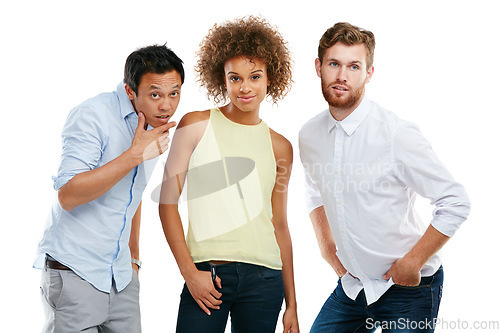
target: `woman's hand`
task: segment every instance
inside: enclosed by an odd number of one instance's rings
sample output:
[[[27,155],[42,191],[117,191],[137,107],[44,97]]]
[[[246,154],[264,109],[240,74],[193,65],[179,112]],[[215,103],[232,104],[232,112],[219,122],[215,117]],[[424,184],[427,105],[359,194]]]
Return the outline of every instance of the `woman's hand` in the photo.
[[[299,327],[297,313],[296,308],[290,306],[286,308],[286,309],[283,316],[283,333],[299,333]]]
[[[203,271],[195,270],[185,279],[187,287],[190,293],[193,298],[203,311],[208,315],[212,314],[209,309],[219,309],[222,302],[219,298],[223,295],[214,287],[216,286],[220,289],[222,288],[221,283],[221,279],[216,275],[215,281],[215,285],[211,277],[211,272],[207,271]]]

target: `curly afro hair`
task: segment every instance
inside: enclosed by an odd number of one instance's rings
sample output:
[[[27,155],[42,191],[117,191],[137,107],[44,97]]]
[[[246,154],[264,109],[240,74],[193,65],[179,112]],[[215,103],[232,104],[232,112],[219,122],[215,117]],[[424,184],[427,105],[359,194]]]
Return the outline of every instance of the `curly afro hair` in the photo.
[[[216,24],[210,29],[208,34],[200,44],[200,49],[197,53],[198,60],[195,66],[195,71],[201,86],[207,88],[207,98],[213,98],[215,103],[225,102],[227,98],[227,91],[225,87],[224,72],[224,66],[227,60],[240,56],[260,59],[266,64],[268,77],[270,84],[267,90],[267,95],[271,97],[274,103],[281,99],[289,92],[292,82],[292,61],[286,42],[276,28],[271,26],[264,18],[249,16],[231,21],[227,21],[220,25]]]

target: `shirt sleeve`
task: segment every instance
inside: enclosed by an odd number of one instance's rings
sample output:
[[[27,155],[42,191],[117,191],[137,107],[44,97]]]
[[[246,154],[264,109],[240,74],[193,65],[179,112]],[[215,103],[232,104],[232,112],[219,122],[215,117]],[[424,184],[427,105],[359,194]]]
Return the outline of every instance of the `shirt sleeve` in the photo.
[[[306,206],[308,213],[312,212],[316,208],[324,205],[322,197],[318,187],[312,175],[310,174],[309,167],[308,157],[309,153],[309,149],[304,138],[304,128],[299,133],[299,153],[302,164],[304,169],[305,177],[305,200]]]
[[[399,126],[395,133],[393,140],[393,158],[395,174],[398,179],[421,196],[429,199],[435,207],[431,224],[438,231],[447,236],[451,237],[466,219],[470,211],[470,202],[464,187],[453,179],[450,173],[436,156],[430,144],[423,136],[416,125],[410,123],[406,123]]]
[[[62,133],[62,149],[61,160],[57,176],[53,177],[54,185],[54,189],[58,190],[76,175],[83,172],[95,169],[98,165],[107,142],[107,137],[104,131],[105,127],[104,120],[99,117],[97,111],[88,106],[79,106],[71,111],[65,124]]]
[[[305,169],[305,189],[306,189],[305,193],[306,207],[309,214],[315,209],[319,207],[324,205],[321,195],[316,183],[312,178],[308,171]]]

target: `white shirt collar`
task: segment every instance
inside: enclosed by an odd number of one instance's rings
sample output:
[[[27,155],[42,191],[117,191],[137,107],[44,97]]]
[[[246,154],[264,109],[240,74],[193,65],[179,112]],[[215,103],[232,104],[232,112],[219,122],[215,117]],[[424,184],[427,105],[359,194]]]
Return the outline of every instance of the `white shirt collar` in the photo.
[[[347,117],[343,121],[338,121],[330,114],[328,122],[328,129],[329,133],[338,123],[341,126],[348,136],[351,136],[354,132],[359,126],[369,112],[370,110],[370,104],[367,98],[363,97],[362,101],[354,111]]]

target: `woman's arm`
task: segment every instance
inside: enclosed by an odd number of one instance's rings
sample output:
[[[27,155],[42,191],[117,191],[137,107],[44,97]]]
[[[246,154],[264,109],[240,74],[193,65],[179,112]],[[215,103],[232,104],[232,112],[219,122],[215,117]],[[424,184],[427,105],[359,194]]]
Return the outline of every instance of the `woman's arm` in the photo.
[[[210,272],[203,272],[198,270],[193,262],[186,244],[184,231],[178,209],[178,201],[184,185],[189,162],[193,151],[207,127],[208,111],[188,113],[182,118],[175,133],[165,167],[160,197],[159,213],[162,226],[166,239],[175,258],[181,273],[192,296],[203,311],[210,315],[210,309],[218,309],[221,302],[218,298],[223,295],[214,288]],[[219,277],[215,282],[221,286]]]
[[[277,167],[277,173],[275,185],[272,195],[272,210],[273,216],[272,221],[274,226],[276,238],[281,254],[281,258],[283,266],[282,271],[284,282],[286,309],[283,317],[284,333],[299,333],[299,328],[297,314],[297,308],[294,281],[293,264],[292,244],[287,221],[287,201],[288,185],[291,173],[293,158],[293,150],[290,142],[282,136],[271,130],[271,136]]]

